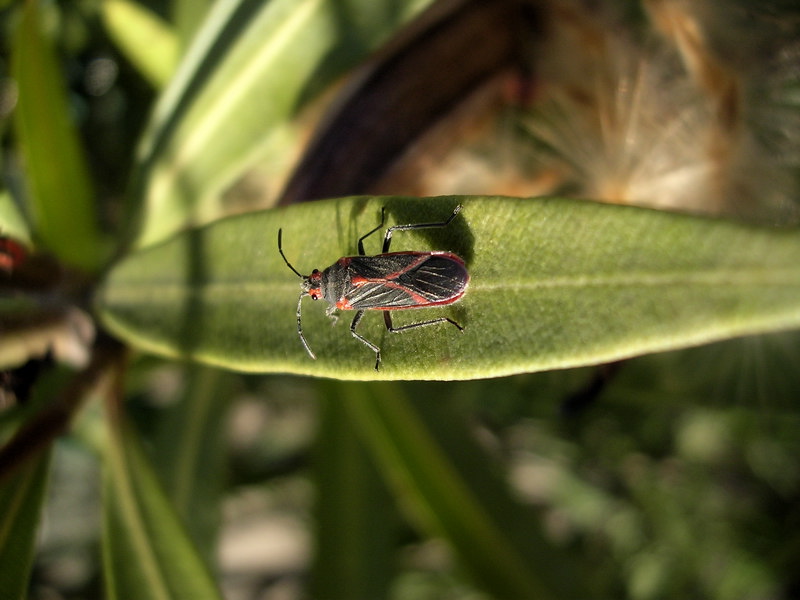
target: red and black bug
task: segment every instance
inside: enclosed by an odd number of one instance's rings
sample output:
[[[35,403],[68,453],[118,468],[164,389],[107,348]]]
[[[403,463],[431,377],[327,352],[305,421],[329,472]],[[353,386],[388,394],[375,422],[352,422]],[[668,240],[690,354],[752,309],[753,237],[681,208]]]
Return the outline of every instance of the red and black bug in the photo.
[[[446,305],[456,302],[464,295],[470,277],[460,256],[448,252],[388,252],[393,233],[397,231],[446,227],[462,209],[460,204],[445,221],[391,226],[386,230],[381,254],[366,257],[363,241],[384,226],[385,208],[381,212],[381,223],[358,240],[358,256],[343,257],[323,271],[315,269],[306,277],[291,265],[282,250],[282,229],[278,233],[278,249],[286,265],[303,280],[297,307],[297,330],[302,343],[311,358],[316,359],[302,331],[301,308],[303,296],[309,296],[314,300],[323,299],[330,304],[326,312],[329,317],[337,310],[356,310],[350,328],[351,334],[376,353],[375,370],[379,369],[381,361],[380,348],[355,331],[366,310],[382,310],[387,331],[397,333],[420,327],[447,322],[463,332],[463,327],[449,317],[441,317],[393,328],[390,311]]]

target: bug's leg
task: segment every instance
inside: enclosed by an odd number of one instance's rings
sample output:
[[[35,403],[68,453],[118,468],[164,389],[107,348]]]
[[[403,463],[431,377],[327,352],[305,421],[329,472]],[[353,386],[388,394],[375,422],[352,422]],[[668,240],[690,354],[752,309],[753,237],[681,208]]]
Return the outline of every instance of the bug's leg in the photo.
[[[385,218],[385,207],[382,207],[381,214],[381,220],[379,224],[375,228],[359,238],[358,243],[358,247],[359,255],[364,256],[365,254],[363,243],[364,239],[371,235],[383,227],[384,222]]]
[[[378,372],[381,361],[381,355],[379,347],[365,338],[355,331],[364,314],[364,310],[358,310],[356,313],[350,327],[351,333],[353,336],[375,352],[376,356],[375,370]]]
[[[384,311],[384,319],[387,330],[392,333],[399,333],[408,330],[440,323],[447,322],[455,326],[460,331],[464,332],[464,327],[463,327],[455,321],[447,317],[442,317],[425,321],[413,323],[397,327],[393,327],[390,311]]]
[[[311,358],[316,360],[317,357],[311,349],[302,331],[301,314],[302,299],[307,294],[301,293],[299,297],[298,302],[296,314],[297,324],[297,331],[301,341],[305,349]]]
[[[326,314],[331,320],[331,324],[332,326],[336,324],[338,320],[339,316],[337,307],[334,305],[329,305],[326,310]]]
[[[433,223],[423,223],[400,225],[396,225],[391,227],[386,230],[382,251],[382,253],[387,253],[389,249],[393,232],[398,231],[429,228],[435,228],[446,227],[456,216],[462,208],[462,205],[457,205],[453,212],[445,221]]]

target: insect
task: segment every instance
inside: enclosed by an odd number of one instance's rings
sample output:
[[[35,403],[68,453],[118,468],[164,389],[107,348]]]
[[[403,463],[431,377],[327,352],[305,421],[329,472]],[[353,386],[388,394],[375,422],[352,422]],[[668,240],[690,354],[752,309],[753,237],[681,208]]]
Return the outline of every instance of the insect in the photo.
[[[446,305],[456,302],[464,295],[469,279],[464,260],[450,252],[422,252],[416,251],[388,252],[394,231],[447,227],[462,209],[460,204],[445,221],[391,226],[386,230],[381,255],[367,256],[364,249],[364,240],[382,228],[385,220],[385,206],[382,210],[379,225],[358,239],[358,256],[344,256],[323,271],[315,269],[305,277],[290,264],[282,249],[282,229],[278,233],[278,249],[286,265],[302,279],[296,314],[298,335],[310,358],[317,359],[303,333],[301,319],[302,297],[309,296],[314,300],[323,299],[329,303],[326,314],[334,319],[336,310],[356,310],[350,329],[353,336],[376,353],[375,370],[379,370],[381,362],[381,349],[356,331],[366,310],[383,310],[385,326],[390,333],[398,333],[421,327],[448,322],[463,332],[463,327],[446,316],[397,327],[393,326],[390,311]]]

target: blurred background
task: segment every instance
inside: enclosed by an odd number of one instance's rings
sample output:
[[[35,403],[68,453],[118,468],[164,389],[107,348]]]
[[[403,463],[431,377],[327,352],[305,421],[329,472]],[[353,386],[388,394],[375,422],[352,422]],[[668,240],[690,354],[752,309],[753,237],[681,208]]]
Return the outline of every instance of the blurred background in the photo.
[[[349,383],[279,375],[243,375],[134,353],[129,356],[123,404],[155,472],[222,591],[231,600],[289,600],[305,598],[479,599],[505,597],[503,577],[490,566],[505,559],[495,549],[511,546],[553,597],[767,599],[800,597],[800,336],[791,332],[742,339],[595,367],[469,382]],[[292,109],[238,173],[216,183],[215,200],[192,216],[197,224],[237,212],[354,193],[560,195],[704,214],[778,226],[797,224],[800,147],[800,9],[794,1],[533,0],[514,2],[419,2],[387,9],[395,18],[377,40],[361,39],[344,18],[328,62],[307,77]],[[98,223],[121,238],[148,209],[136,183],[149,129],[193,54],[199,52],[225,2],[146,1],[8,2],[1,2],[0,125],[4,201],[25,196],[25,161],[12,120],[19,107],[11,48],[26,6],[37,5],[66,87],[69,111],[87,159]],[[104,598],[102,550],[101,402],[89,399],[55,447],[27,597],[38,600]],[[81,354],[68,351],[48,362],[30,390],[31,403],[45,402],[69,377]],[[226,26],[235,30],[270,2],[241,2]],[[323,0],[337,16],[367,14],[370,2]],[[379,412],[403,409],[408,430],[383,431]],[[195,69],[212,72],[227,49],[218,40]],[[28,393],[7,385],[0,402],[11,415]],[[498,538],[458,537],[459,530],[492,522]],[[282,2],[286,11],[306,11],[311,2]]]

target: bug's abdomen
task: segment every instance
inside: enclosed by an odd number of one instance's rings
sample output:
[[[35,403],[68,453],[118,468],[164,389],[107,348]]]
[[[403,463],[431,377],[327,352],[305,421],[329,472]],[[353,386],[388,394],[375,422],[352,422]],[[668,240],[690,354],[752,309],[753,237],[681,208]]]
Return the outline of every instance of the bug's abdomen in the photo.
[[[348,270],[348,284],[336,303],[340,309],[355,310],[365,309],[384,310],[427,307],[455,302],[464,294],[470,277],[462,259],[454,254],[446,252],[423,253],[419,252],[399,252],[372,256],[347,257],[336,263],[346,265]]]

